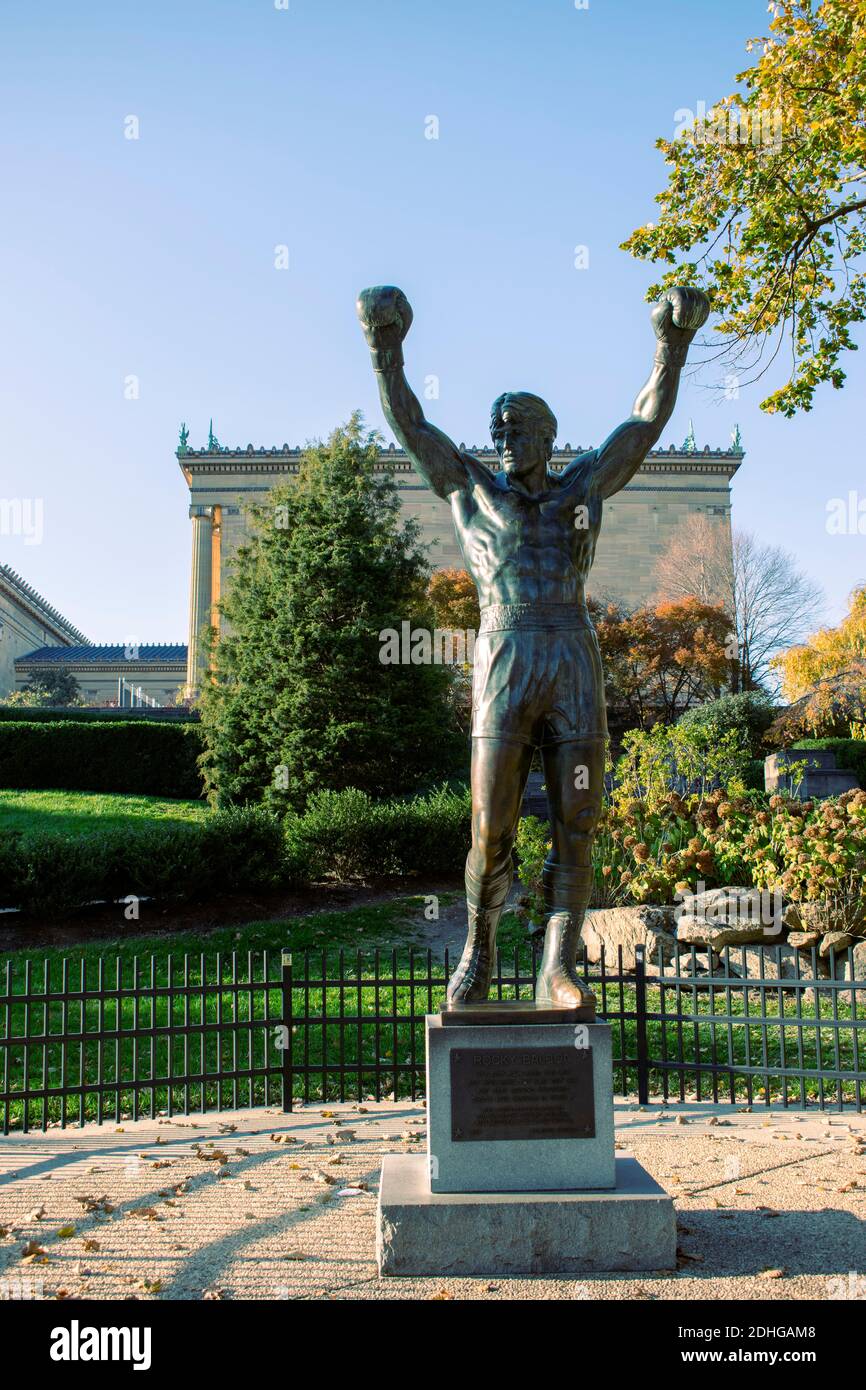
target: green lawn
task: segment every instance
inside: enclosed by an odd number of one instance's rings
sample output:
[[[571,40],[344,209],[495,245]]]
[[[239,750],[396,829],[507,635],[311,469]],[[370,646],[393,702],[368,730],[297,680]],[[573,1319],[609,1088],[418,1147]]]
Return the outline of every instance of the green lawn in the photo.
[[[47,831],[82,836],[95,829],[120,828],[131,823],[202,820],[207,814],[207,804],[201,801],[172,800],[155,797],[118,794],[105,794],[55,790],[0,790],[0,830],[20,830],[26,833]]]

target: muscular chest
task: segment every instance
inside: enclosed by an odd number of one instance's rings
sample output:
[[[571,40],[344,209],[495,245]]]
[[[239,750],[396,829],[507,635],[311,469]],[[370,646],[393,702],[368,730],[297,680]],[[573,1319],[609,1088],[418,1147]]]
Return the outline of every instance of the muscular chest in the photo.
[[[582,554],[593,551],[601,520],[601,502],[583,494],[573,495],[552,492],[539,499],[527,498],[510,491],[492,492],[479,490],[457,497],[454,508],[455,525],[468,563],[472,565],[472,558],[529,561],[544,557],[561,564],[565,559],[579,564]]]

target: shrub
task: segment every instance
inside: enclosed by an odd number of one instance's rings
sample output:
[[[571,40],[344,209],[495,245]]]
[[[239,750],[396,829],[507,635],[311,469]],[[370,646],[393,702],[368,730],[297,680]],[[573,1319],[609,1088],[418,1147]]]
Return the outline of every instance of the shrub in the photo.
[[[614,801],[645,800],[651,809],[664,804],[671,789],[703,796],[712,788],[724,787],[736,792],[744,790],[750,759],[747,738],[741,729],[722,730],[712,725],[702,726],[681,723],[672,727],[658,724],[651,730],[630,730],[623,738],[623,750],[614,770]]]
[[[460,871],[464,861],[471,828],[471,806],[468,788],[443,788],[405,800],[377,801],[359,789],[314,793],[302,814],[290,813],[285,821],[289,871],[293,877],[317,881],[328,877],[351,878],[424,872],[445,874]]]
[[[764,737],[774,717],[774,708],[766,696],[759,692],[744,692],[736,695],[728,694],[687,711],[678,721],[680,726],[705,731],[712,734],[734,732],[740,736],[740,742],[747,745],[752,758],[762,758],[767,751]]]
[[[191,799],[203,796],[202,778],[196,763],[203,749],[200,727],[195,723],[128,721],[109,722],[69,720],[49,721],[0,721],[0,787],[11,789],[55,789],[152,795]]]

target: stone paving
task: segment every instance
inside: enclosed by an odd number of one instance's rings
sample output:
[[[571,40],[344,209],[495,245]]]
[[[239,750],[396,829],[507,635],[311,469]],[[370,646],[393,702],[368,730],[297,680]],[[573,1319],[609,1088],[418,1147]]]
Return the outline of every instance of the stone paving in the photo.
[[[866,1299],[866,1116],[686,1104],[642,1107],[625,1099],[617,1103],[617,1141],[620,1152],[633,1154],[676,1199],[681,1254],[676,1272],[595,1277],[379,1279],[374,1260],[376,1190],[382,1153],[424,1151],[424,1107],[407,1102],[305,1107],[288,1116],[264,1109],[13,1135],[0,1139],[0,1298],[169,1299],[610,1299]]]

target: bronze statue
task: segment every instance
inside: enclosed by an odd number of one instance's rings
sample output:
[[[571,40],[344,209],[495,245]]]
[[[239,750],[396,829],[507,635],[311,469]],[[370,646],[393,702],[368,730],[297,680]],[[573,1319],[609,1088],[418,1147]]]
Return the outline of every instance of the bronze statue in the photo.
[[[603,501],[625,486],[656,442],[672,412],[689,344],[710,310],[706,297],[697,288],[670,289],[650,312],[658,342],[651,376],[635,401],[634,412],[599,448],[578,455],[558,476],[548,469],[558,425],[544,400],[528,392],[505,392],[492,405],[491,434],[503,468],[495,474],[428,422],[403,373],[402,342],[414,317],[407,298],[394,286],[364,289],[357,309],[371,351],[386,419],[422,478],[438,496],[449,501],[465,562],[477,588],[481,610],[473,679],[471,787],[472,843],[465,868],[469,937],[448,989],[451,1005],[487,999],[495,956],[496,929],[512,880],[512,848],[533,751],[540,748],[548,796],[552,847],[542,873],[547,926],[536,989],[536,1004],[594,1012],[594,996],[575,969],[580,930],[592,887],[591,846],[602,803],[606,721],[603,672],[596,635],[587,611],[584,589],[601,523]]]

